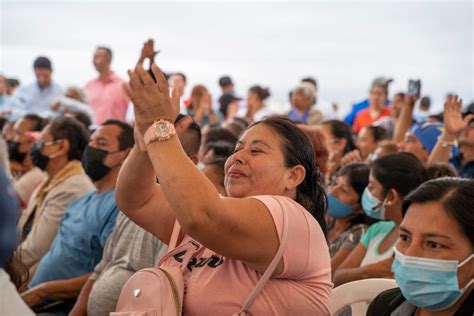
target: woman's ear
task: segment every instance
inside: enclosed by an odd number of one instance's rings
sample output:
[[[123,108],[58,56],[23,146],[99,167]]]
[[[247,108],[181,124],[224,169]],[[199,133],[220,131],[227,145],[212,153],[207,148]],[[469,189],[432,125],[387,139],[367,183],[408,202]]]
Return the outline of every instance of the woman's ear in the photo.
[[[291,191],[295,189],[303,182],[305,178],[306,172],[305,168],[301,165],[298,165],[293,167],[288,170],[289,173],[287,179],[287,189]]]
[[[67,156],[69,151],[70,145],[70,143],[68,139],[64,138],[61,142],[60,144],[60,148],[58,152],[55,156],[65,155]]]
[[[399,193],[395,190],[395,189],[391,188],[386,197],[386,201],[385,204],[389,206],[390,206],[400,201],[401,201],[401,197]]]

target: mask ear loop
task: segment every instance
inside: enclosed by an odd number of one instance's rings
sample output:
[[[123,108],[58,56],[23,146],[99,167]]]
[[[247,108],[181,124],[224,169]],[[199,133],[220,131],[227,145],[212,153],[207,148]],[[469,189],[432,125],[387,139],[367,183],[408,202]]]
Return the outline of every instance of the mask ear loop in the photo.
[[[464,265],[471,260],[474,256],[474,254],[472,254],[469,256],[464,260],[458,264],[458,269]],[[471,278],[470,282],[468,282],[466,286],[462,289],[460,290],[464,293],[473,283],[474,285],[474,279]]]
[[[393,202],[387,201],[387,200],[390,194],[391,194],[391,190],[393,189],[390,189],[385,196],[385,197],[382,203],[381,207],[385,208],[388,204],[389,207],[392,203]]]

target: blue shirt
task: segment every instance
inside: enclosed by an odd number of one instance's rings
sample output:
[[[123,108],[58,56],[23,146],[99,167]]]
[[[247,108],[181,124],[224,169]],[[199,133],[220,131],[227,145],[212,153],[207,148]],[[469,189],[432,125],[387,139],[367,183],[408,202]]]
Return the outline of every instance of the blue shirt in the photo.
[[[296,110],[296,109],[293,108],[288,114],[288,118],[294,122],[297,123],[307,123],[309,115],[309,111],[307,111],[301,115],[298,114]]]
[[[104,246],[107,239],[113,229],[119,211],[115,203],[115,191],[111,190],[101,194],[94,192],[88,193],[72,203],[68,206],[62,219],[58,234],[54,240],[48,253],[41,259],[36,272],[32,280],[29,285],[30,288],[42,283],[53,280],[65,279],[69,279],[92,272],[97,263],[101,260]]]
[[[5,106],[12,110],[12,115],[11,119],[15,120],[26,114],[33,113],[45,117],[52,116],[51,105],[62,96],[65,94],[61,86],[53,82],[45,88],[41,89],[36,81],[27,85],[18,87]]]
[[[364,100],[364,101],[354,104],[352,110],[344,119],[344,123],[352,127],[353,124],[358,113],[363,110],[369,107],[368,99]]]
[[[462,178],[467,178],[474,179],[474,161],[470,161],[465,164],[462,164],[462,159],[460,154],[459,154],[450,159],[450,161],[451,165],[455,167],[458,173],[458,176]]]
[[[7,107],[10,101],[10,96],[5,93],[2,95],[0,95],[0,112],[1,112],[7,109]]]

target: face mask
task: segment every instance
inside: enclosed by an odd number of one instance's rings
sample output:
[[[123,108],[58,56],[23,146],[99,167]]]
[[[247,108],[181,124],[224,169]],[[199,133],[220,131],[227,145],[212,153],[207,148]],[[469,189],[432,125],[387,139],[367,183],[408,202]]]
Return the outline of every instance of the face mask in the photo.
[[[456,260],[445,260],[406,256],[395,249],[395,259],[392,265],[392,271],[403,295],[408,302],[418,307],[430,310],[443,310],[453,305],[463,294],[467,290],[474,280],[471,280],[463,289],[459,289],[459,284],[457,276],[458,268],[462,266],[470,260],[474,255],[469,256],[467,259],[460,263]]]
[[[336,218],[342,218],[351,215],[353,212],[352,206],[349,205],[341,201],[333,195],[332,194],[328,194],[328,212],[331,217]]]
[[[365,212],[368,216],[376,219],[381,220],[385,219],[385,208],[382,202],[370,192],[370,190],[366,187],[363,194],[361,202],[363,208]]]
[[[46,170],[48,163],[50,158],[54,158],[56,156],[46,156],[42,154],[42,148],[46,145],[56,144],[57,143],[61,141],[63,139],[61,139],[50,142],[34,142],[29,153],[30,157],[32,161],[33,165],[44,171]]]
[[[87,146],[82,156],[81,162],[84,169],[86,173],[94,182],[99,180],[103,178],[110,172],[111,168],[104,165],[103,162],[107,155],[118,152],[120,151],[110,152],[89,146]]]
[[[20,142],[16,142],[10,141],[12,142],[8,142],[8,149],[9,159],[21,163],[23,162],[27,154],[28,153],[21,153],[19,152],[19,148],[21,144]]]

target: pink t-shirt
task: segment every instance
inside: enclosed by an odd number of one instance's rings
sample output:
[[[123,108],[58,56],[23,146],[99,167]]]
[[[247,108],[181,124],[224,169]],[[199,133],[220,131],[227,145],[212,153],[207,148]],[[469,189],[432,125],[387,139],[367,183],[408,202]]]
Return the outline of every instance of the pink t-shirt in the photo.
[[[123,121],[125,120],[127,110],[130,99],[126,94],[123,87],[124,80],[123,80],[113,73],[111,72],[107,81],[101,80],[99,77],[88,82],[85,87],[85,90],[87,94],[87,102],[92,108],[94,110],[96,123],[101,124],[108,119],[117,119]]]
[[[252,315],[329,315],[330,298],[332,289],[331,277],[330,258],[326,240],[318,223],[306,209],[296,202],[288,198],[279,196],[254,196],[266,205],[274,220],[278,233],[281,239],[283,225],[282,212],[288,212],[288,238],[283,257],[284,263],[284,270],[282,274],[269,280],[258,296],[250,310]],[[208,249],[199,252],[195,258],[187,266],[191,270],[185,277],[184,315],[231,315],[238,312],[262,275],[239,260],[224,257]],[[178,266],[183,257],[184,253],[179,253],[164,262],[165,266]],[[188,242],[191,238],[186,234],[181,244]]]

